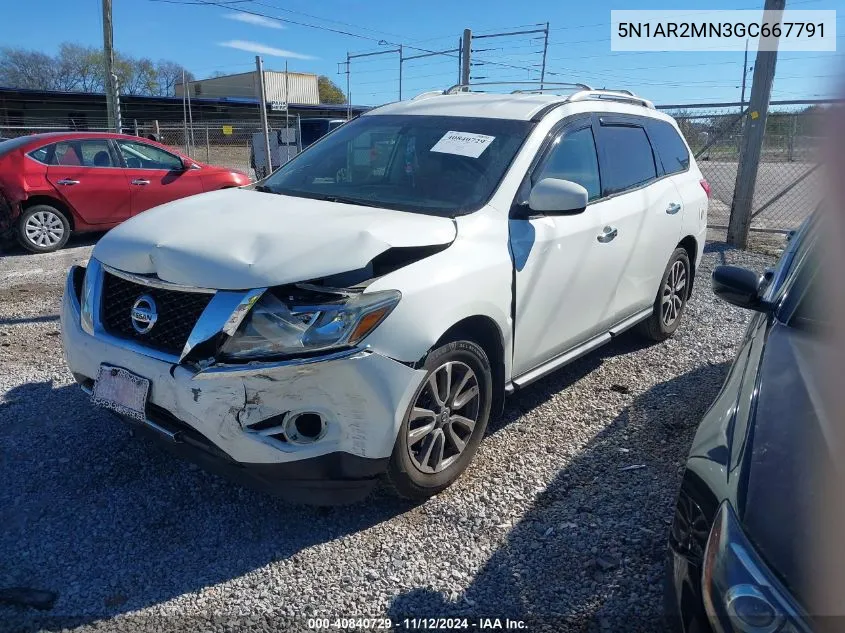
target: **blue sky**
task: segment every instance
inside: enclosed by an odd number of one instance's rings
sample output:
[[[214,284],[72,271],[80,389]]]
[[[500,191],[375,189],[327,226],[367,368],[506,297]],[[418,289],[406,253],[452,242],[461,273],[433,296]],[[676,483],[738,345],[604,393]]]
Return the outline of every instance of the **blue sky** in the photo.
[[[267,69],[283,69],[287,58],[291,70],[327,74],[345,89],[346,76],[338,74],[338,63],[348,54],[390,49],[378,41],[406,44],[406,55],[419,54],[410,47],[434,51],[455,47],[463,28],[469,27],[477,34],[511,30],[548,21],[551,27],[547,65],[549,80],[585,82],[598,87],[628,88],[659,103],[738,101],[742,69],[742,52],[686,53],[611,53],[610,48],[610,9],[752,9],[762,5],[762,0],[715,0],[695,2],[689,0],[595,1],[551,0],[437,0],[396,2],[385,0],[325,0],[319,3],[306,0],[229,0],[233,9],[177,3],[182,0],[114,0],[114,40],[116,49],[134,56],[171,59],[185,65],[200,78],[219,72],[246,72],[254,66],[254,55],[261,50]],[[52,54],[63,41],[99,46],[102,41],[100,0],[73,0],[72,12],[67,0],[33,0],[18,2],[5,1],[2,46],[34,47]],[[787,9],[839,9],[837,53],[781,53],[774,90],[775,99],[831,96],[836,84],[833,76],[845,72],[845,8],[840,0],[787,0]],[[474,44],[478,61],[498,62],[473,67],[473,75],[491,80],[517,80],[538,76],[526,69],[540,63],[542,43],[525,36],[478,40]],[[398,55],[387,54],[353,61],[351,75],[352,101],[357,104],[374,104],[397,99]],[[404,96],[446,86],[457,79],[457,60],[449,57],[429,57],[404,64]],[[235,7],[324,28],[315,28],[258,18],[234,11]],[[324,29],[355,33],[356,37]]]

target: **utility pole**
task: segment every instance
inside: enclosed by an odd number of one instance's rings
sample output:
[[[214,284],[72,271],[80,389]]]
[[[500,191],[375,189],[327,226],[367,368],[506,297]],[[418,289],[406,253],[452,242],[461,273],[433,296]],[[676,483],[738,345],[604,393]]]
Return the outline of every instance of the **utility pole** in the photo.
[[[346,87],[347,109],[347,120],[351,119],[351,101],[350,78],[350,55],[347,51],[346,66]]]
[[[546,67],[546,63],[548,43],[549,26],[549,22],[545,23],[544,44],[542,63],[540,83],[540,90],[543,91],[544,87],[544,82]]]
[[[187,108],[188,118],[188,122],[190,137],[190,148],[188,153],[190,154],[195,146],[194,130],[193,126],[192,113],[190,90],[189,83],[185,85],[186,91]]]
[[[748,39],[746,39],[745,46],[742,81],[741,82],[741,97],[739,110],[740,118],[745,108],[745,100],[746,84],[748,65]],[[737,157],[741,152],[742,136],[741,133],[737,139]]]
[[[459,85],[462,81],[463,54],[463,38],[459,38],[457,50],[458,50],[458,57],[457,82]]]
[[[184,68],[182,70],[182,88],[183,96],[182,94],[183,116],[183,145],[186,155],[188,152],[188,139],[187,116],[187,97],[186,74]]]
[[[470,29],[464,29],[462,43],[462,56],[461,54],[462,64],[461,79],[460,83],[465,86],[470,83],[471,46],[472,44],[472,33]]]
[[[743,69],[742,79],[741,86],[741,99],[740,112],[742,112],[745,103],[746,83],[747,74],[748,66],[748,39],[746,39],[745,46]]]
[[[774,50],[770,51],[761,50],[759,44],[755,63],[747,116],[744,122],[738,169],[727,236],[728,243],[736,247],[745,248],[750,227],[753,198],[764,136],[770,98],[776,67],[778,37],[772,36],[774,43]],[[764,7],[764,19],[768,22],[781,21],[786,0],[766,0]]]
[[[289,108],[290,102],[289,95],[288,66],[288,62],[286,58],[285,65],[285,129],[286,151],[286,160],[290,160],[290,123]],[[294,129],[294,134],[297,132]]]
[[[262,60],[260,56],[256,56],[256,68],[258,75],[259,101],[261,120],[261,124],[264,140],[264,146],[267,164],[267,170],[265,176],[269,175],[272,171],[272,160],[271,156],[269,134],[267,112],[266,95],[263,66]]]
[[[347,113],[347,118],[351,118],[350,80],[351,69],[350,62],[351,59],[376,56],[380,55],[398,53],[400,62],[399,71],[399,95],[401,101],[402,88],[401,84],[402,78],[402,73],[403,53],[401,44],[398,48],[386,50],[367,53],[353,54],[347,53],[346,69],[347,79],[347,100],[348,104]],[[409,57],[408,59],[413,59]]]
[[[400,44],[398,48],[399,54],[399,101],[402,101],[402,84],[403,64],[404,60],[403,53],[403,45]]]
[[[544,28],[537,28],[526,30],[478,35],[470,39],[477,40],[492,38],[496,38],[535,34],[544,34],[544,41],[543,60],[542,64],[536,64],[532,66],[542,66],[541,71],[540,86],[542,91],[545,74],[546,57],[548,42],[549,23],[535,25],[533,26],[541,26]],[[485,50],[497,50],[495,49],[476,49],[476,52],[481,52]]]
[[[105,66],[105,76],[104,86],[106,97],[108,126],[110,130],[120,132],[120,108],[117,93],[117,83],[114,71],[113,34],[112,11],[112,0],[102,0],[103,24],[103,47]]]

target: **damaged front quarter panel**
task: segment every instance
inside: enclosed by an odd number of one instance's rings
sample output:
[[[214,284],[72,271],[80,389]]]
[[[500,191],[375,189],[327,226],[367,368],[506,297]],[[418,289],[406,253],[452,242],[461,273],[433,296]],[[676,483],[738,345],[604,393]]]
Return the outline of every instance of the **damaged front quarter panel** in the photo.
[[[253,363],[245,365],[216,365],[191,376],[183,405],[195,421],[213,433],[209,436],[223,449],[243,461],[269,461],[267,449],[278,455],[280,451],[300,456],[340,451],[367,458],[390,457],[397,432],[412,397],[427,373],[369,351],[355,350],[345,355],[311,362],[283,361],[276,363]],[[263,422],[277,417],[305,412],[318,414],[325,420],[326,432],[319,442],[307,445],[284,444],[254,430]],[[191,389],[201,389],[196,403]],[[245,445],[252,445],[254,450],[244,455]]]

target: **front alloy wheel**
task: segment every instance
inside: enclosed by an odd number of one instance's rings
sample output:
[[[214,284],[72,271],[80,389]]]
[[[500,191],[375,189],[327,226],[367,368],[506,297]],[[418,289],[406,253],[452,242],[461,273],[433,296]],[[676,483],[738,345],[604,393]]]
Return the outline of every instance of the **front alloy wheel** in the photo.
[[[398,434],[387,472],[388,481],[399,495],[411,499],[422,500],[443,490],[459,477],[469,464],[483,436],[490,414],[492,398],[492,374],[488,358],[484,350],[473,341],[459,340],[444,345],[431,352],[424,363],[427,375],[413,397]]]
[[[455,463],[464,451],[477,423],[480,410],[479,384],[475,373],[466,363],[455,361],[444,363],[430,374],[411,411],[407,435],[408,452],[412,463],[423,473],[435,473],[440,472]]]

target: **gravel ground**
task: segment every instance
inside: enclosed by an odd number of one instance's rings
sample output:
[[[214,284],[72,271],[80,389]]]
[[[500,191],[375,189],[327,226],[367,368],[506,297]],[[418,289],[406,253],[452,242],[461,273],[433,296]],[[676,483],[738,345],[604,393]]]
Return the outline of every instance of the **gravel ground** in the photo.
[[[748,315],[714,299],[707,279],[714,264],[725,262],[762,270],[774,260],[771,256],[738,252],[711,242],[681,329],[666,343],[646,347],[632,333],[509,398],[503,419],[493,422],[470,470],[451,489],[417,507],[395,499],[380,490],[364,505],[326,509],[291,506],[193,468],[130,434],[112,416],[91,407],[64,368],[57,322],[64,272],[69,263],[87,258],[90,246],[76,246],[51,255],[0,257],[0,568],[0,587],[23,586],[55,591],[58,599],[48,612],[0,605],[0,630],[194,630],[308,630],[307,617],[381,616],[394,618],[446,615],[529,619],[531,630],[655,631],[661,629],[662,561],[680,470],[696,425],[719,388]]]

